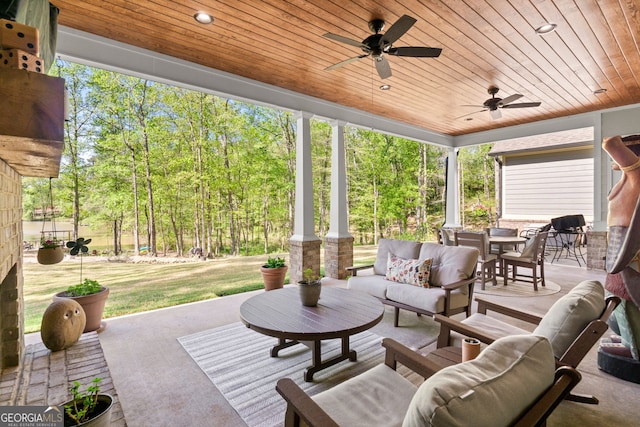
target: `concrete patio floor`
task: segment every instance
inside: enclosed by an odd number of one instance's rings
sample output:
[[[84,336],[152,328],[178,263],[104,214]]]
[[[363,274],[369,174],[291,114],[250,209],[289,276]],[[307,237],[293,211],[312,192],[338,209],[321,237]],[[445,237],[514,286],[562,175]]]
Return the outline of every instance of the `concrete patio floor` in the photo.
[[[221,394],[179,344],[177,338],[204,330],[239,321],[239,308],[243,301],[262,290],[173,307],[139,314],[107,319],[107,328],[99,337],[128,426],[241,426],[246,425]],[[578,393],[595,394],[600,400],[600,405],[587,405],[564,401],[547,422],[549,426],[592,426],[613,425],[640,426],[640,406],[635,403],[640,395],[640,385],[622,381],[597,369],[596,358],[597,347],[593,349],[579,366],[583,379],[576,389]],[[586,279],[604,280],[605,272],[556,264],[546,264],[546,278],[562,286],[562,290],[554,295],[530,297],[484,297],[532,311],[543,313],[560,297],[579,282]],[[393,326],[379,325],[371,331],[393,337]],[[328,286],[345,286],[347,282],[325,279]],[[27,337],[32,342],[40,338],[36,334]],[[420,350],[426,353],[433,348],[433,344]]]

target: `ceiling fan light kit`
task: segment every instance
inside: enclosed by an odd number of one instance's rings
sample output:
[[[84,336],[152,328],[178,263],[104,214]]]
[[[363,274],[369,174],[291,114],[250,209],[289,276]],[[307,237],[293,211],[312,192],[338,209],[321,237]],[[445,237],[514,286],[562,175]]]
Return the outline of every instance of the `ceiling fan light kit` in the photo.
[[[361,48],[364,53],[358,56],[347,59],[326,68],[327,71],[333,70],[363,58],[370,56],[374,57],[374,63],[377,71],[381,79],[389,78],[392,74],[390,65],[384,55],[391,55],[408,57],[429,58],[437,58],[443,49],[438,48],[412,46],[395,48],[391,45],[403,35],[417,22],[416,19],[407,15],[403,15],[383,34],[380,33],[384,29],[385,21],[381,19],[374,19],[370,21],[368,25],[370,30],[374,33],[360,42],[332,33],[325,33],[324,37],[340,42]]]

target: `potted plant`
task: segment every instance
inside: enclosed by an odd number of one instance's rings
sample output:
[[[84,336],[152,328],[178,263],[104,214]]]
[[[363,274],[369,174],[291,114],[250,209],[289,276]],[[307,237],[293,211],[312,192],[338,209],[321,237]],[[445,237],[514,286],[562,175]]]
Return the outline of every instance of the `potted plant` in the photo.
[[[88,332],[98,330],[100,333],[107,325],[102,321],[102,317],[106,300],[109,294],[109,289],[99,284],[97,281],[85,278],[83,282],[82,273],[82,255],[88,252],[88,245],[91,241],[91,239],[78,238],[75,242],[71,241],[67,243],[71,255],[80,255],[80,283],[75,285],[69,286],[68,290],[57,293],[54,298],[71,298],[78,302],[84,310],[86,315],[86,324],[83,332]]]
[[[91,385],[88,386],[85,392],[79,392],[80,384],[78,381],[74,381],[70,389],[73,399],[63,404],[64,410],[64,426],[90,426],[94,427],[101,426],[109,426],[111,411],[113,404],[113,397],[107,394],[100,394],[99,382],[103,379],[99,378],[94,378]]]
[[[285,264],[284,258],[278,257],[268,257],[267,263],[262,266],[261,269],[266,291],[281,288],[284,286],[285,276],[288,268]]]
[[[59,242],[55,239],[43,239],[37,253],[37,259],[38,263],[45,265],[49,265],[56,264],[62,261],[64,257],[63,249]]]
[[[316,306],[320,296],[321,290],[321,284],[320,277],[314,273],[311,268],[303,269],[303,276],[304,280],[298,282],[301,301],[304,306]]]

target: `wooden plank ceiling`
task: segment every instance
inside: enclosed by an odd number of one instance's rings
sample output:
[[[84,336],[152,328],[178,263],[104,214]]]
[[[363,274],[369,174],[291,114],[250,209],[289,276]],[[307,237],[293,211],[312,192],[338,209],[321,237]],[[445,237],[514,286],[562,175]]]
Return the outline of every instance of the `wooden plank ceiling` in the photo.
[[[420,0],[263,0],[51,0],[60,9],[59,24],[238,75],[450,135],[458,135],[632,104],[640,102],[640,0],[452,0],[442,1]],[[386,20],[385,31],[405,13],[418,20],[393,46],[425,46],[443,48],[440,58],[409,58],[386,55],[394,75],[381,81],[370,56],[332,71],[324,71],[326,67],[363,53],[360,48],[323,37],[328,31],[360,42],[371,34],[367,23],[373,18]],[[482,109],[481,105],[489,96],[486,89],[492,85],[500,87],[499,97],[523,94],[517,102],[542,102],[538,108],[502,109],[502,119],[492,120],[488,111],[471,114]],[[212,25],[199,25],[193,18],[195,11],[206,11],[215,17]],[[557,24],[556,31],[542,36],[533,31],[544,23]],[[382,91],[378,88],[384,83],[391,85],[391,90]],[[606,89],[606,93],[594,94],[597,89]]]

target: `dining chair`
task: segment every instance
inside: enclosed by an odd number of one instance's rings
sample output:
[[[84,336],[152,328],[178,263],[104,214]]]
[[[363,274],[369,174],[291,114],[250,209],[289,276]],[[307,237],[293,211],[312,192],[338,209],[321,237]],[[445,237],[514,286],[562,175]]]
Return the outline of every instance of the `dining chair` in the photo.
[[[442,244],[446,246],[455,246],[455,239],[453,235],[455,232],[448,230],[444,228],[440,228],[438,231],[438,243]]]
[[[507,236],[509,237],[518,236],[518,229],[516,228],[487,227],[486,230],[486,234],[489,236]],[[499,245],[492,244],[490,247],[490,254],[500,254],[501,250]],[[517,251],[517,245],[507,246],[503,245],[502,251]]]
[[[504,270],[504,285],[507,285],[509,274],[509,266],[512,266],[512,280],[515,281],[517,277],[530,277],[534,287],[534,290],[538,291],[538,281],[543,287],[545,286],[544,269],[545,258],[544,258],[546,242],[549,232],[540,232],[532,238],[528,240],[522,252],[506,252],[501,255]],[[517,270],[518,267],[530,268],[532,272],[531,276],[518,275]]]
[[[494,286],[497,285],[496,271],[497,255],[489,253],[489,246],[486,233],[459,231],[455,233],[455,242],[456,246],[466,246],[475,248],[479,250],[478,263],[480,266],[477,273],[481,281],[481,289],[485,291],[485,285],[486,281],[491,280]]]

